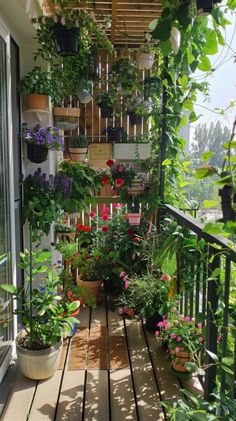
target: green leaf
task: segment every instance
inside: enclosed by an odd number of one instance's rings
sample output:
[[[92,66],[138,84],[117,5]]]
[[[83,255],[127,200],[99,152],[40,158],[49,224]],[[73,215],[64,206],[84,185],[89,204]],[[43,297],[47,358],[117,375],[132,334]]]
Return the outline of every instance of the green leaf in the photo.
[[[158,19],[154,19],[151,23],[150,21],[149,28],[149,29],[153,31],[156,27],[158,22]]]
[[[211,63],[208,57],[204,56],[200,56],[199,60],[200,60],[199,64],[198,65],[198,69],[205,72],[211,70]]]
[[[203,53],[207,55],[213,55],[217,53],[218,51],[218,47],[216,31],[209,28],[207,28],[205,32],[206,43],[205,44],[203,48]]]
[[[203,207],[206,208],[212,208],[218,205],[219,203],[219,201],[213,200],[204,200],[203,203]]]
[[[162,163],[162,166],[166,166],[171,164],[173,162],[169,159],[165,159]]]
[[[214,415],[208,414],[206,410],[193,410],[195,411],[190,411],[188,414],[190,420],[195,421],[207,421],[214,420],[216,419]]]
[[[183,107],[185,109],[189,109],[187,110],[193,111],[193,101],[189,99],[188,98],[185,102],[184,100]]]
[[[222,358],[222,363],[225,365],[230,366],[234,364],[234,359],[231,357],[226,357]]]
[[[234,10],[236,7],[236,0],[228,0],[227,2],[227,6],[228,6],[230,10]]]
[[[204,153],[201,155],[201,158],[202,162],[205,162],[215,155],[215,152],[209,151]]]
[[[206,349],[206,351],[211,358],[215,363],[219,363],[219,359],[217,355],[210,351]]]
[[[159,22],[152,33],[152,37],[153,39],[157,39],[162,41],[166,41],[169,39],[171,30],[171,25],[169,21],[166,20],[164,21]]]
[[[181,409],[177,409],[174,414],[173,419],[173,421],[186,421],[186,413],[185,411]]]
[[[9,293],[14,295],[15,293],[16,295],[17,289],[15,286],[8,284],[3,284],[1,285],[0,286],[4,291],[9,292]]]
[[[232,148],[236,148],[236,141],[227,141],[229,142],[225,142],[223,145],[224,148],[227,149]]]
[[[199,116],[198,117],[194,111],[192,111],[189,116],[189,121],[190,123],[194,122],[198,120]]]
[[[197,365],[195,363],[191,362],[186,362],[184,365],[187,369],[189,372],[194,373],[197,371]]]
[[[221,367],[223,370],[231,375],[235,374],[233,373],[235,372],[226,365],[222,364]]]
[[[203,166],[198,168],[196,172],[195,173],[195,178],[197,179],[201,179],[212,176],[217,174],[217,169],[214,167],[209,165],[205,165]]]

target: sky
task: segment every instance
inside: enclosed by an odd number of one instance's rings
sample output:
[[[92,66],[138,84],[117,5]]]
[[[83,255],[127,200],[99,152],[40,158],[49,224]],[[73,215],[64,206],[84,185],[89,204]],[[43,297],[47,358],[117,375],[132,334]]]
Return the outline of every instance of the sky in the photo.
[[[215,123],[219,120],[231,129],[236,113],[236,14],[229,12],[226,16],[231,23],[232,24],[226,27],[225,35],[226,45],[220,48],[218,53],[213,56],[209,56],[212,64],[212,67],[216,69],[212,74],[207,77],[204,76],[203,72],[199,72],[196,76],[198,81],[208,81],[210,84],[210,101],[204,102],[202,95],[198,95],[197,104],[195,108],[197,115],[202,114],[199,120],[193,124],[191,124],[190,135],[190,145],[194,134],[194,130],[197,124],[201,124],[205,123],[210,126],[211,122]],[[230,101],[235,101],[234,107],[226,112],[224,116],[222,116],[210,111],[216,108],[225,109],[229,106]]]

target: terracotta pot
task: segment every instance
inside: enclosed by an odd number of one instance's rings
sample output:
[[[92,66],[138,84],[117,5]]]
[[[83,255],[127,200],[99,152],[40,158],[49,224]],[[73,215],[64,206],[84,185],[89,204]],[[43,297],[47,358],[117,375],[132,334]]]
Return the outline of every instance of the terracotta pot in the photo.
[[[141,213],[127,213],[127,217],[129,221],[129,224],[132,225],[140,225]]]
[[[69,153],[71,160],[71,161],[76,162],[84,162],[85,160],[88,149],[89,148],[73,148],[69,147]]]
[[[100,294],[102,281],[83,281],[79,275],[77,279],[77,284],[83,286],[87,287],[91,292],[92,295],[95,296],[96,300],[97,305],[98,304],[100,300]]]
[[[23,111],[35,110],[42,111],[48,111],[49,98],[47,95],[39,94],[25,94],[22,96],[23,102]]]
[[[170,351],[171,354],[173,359],[172,360],[171,364],[173,369],[177,372],[182,373],[189,373],[189,372],[185,366],[183,365],[187,362],[191,361],[191,358],[188,352],[184,350],[184,348],[183,347],[179,347],[179,352],[176,352],[173,350]]]
[[[16,338],[16,348],[19,367],[21,371],[26,377],[31,379],[38,380],[46,379],[53,376],[58,367],[60,361],[60,357],[62,348],[62,340],[59,341],[56,346],[41,350],[30,350],[23,348],[19,345],[19,340],[25,335],[25,331],[21,331]]]
[[[137,56],[137,60],[138,68],[141,70],[150,70],[152,67],[154,63],[154,55],[149,53],[141,53]]]

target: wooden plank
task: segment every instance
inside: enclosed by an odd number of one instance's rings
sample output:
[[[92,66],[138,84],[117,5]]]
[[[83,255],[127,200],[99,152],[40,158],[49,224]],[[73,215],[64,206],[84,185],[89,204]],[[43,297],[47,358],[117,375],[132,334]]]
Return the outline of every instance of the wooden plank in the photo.
[[[163,411],[161,407],[157,388],[148,351],[144,337],[141,322],[134,320],[126,320],[129,347],[130,351],[133,375],[134,379],[136,396],[138,407],[140,421],[144,421],[148,420],[159,421],[165,419]]]
[[[59,393],[62,374],[62,370],[57,370],[55,374],[49,379],[39,382],[37,388],[28,420],[29,421],[49,421],[54,419],[55,412]]]
[[[160,391],[163,399],[172,399],[179,398],[181,395],[179,383],[177,378],[173,376],[170,366],[170,362],[168,358],[167,352],[161,349],[161,341],[156,338],[155,336],[148,332],[146,332],[146,335],[150,350],[153,362],[154,367],[158,381]]]
[[[34,395],[37,382],[33,380],[28,379],[19,372],[10,394],[6,407],[0,420],[7,421],[19,420],[23,421],[27,419],[29,413],[32,400]]]
[[[67,367],[68,370],[72,370],[85,369],[86,367],[86,361],[88,350],[88,343],[89,329],[86,327],[79,327],[77,332],[73,337],[71,340],[68,362]]]
[[[90,332],[89,348],[88,352],[87,363],[87,368],[99,369],[104,370],[108,369],[108,348],[107,331],[106,327],[96,323],[91,325]]]
[[[108,379],[108,375],[107,370],[87,370],[86,392],[85,399],[85,408],[84,421],[109,421],[109,402]]]
[[[64,376],[61,389],[60,398],[57,411],[56,420],[54,421],[82,421],[83,398],[84,392],[84,383],[85,373],[83,369],[78,371],[66,371]]]
[[[68,345],[69,341],[68,339],[64,339],[63,341],[63,345],[60,361],[59,365],[58,370],[63,370],[64,368],[66,356],[67,350]]]
[[[136,421],[137,419],[136,409],[133,391],[130,369],[122,369],[118,370],[111,370],[110,375],[110,380],[111,402],[111,415],[112,421],[124,421],[129,420]]]
[[[128,355],[125,336],[123,319],[116,313],[118,312],[114,312],[108,311],[108,328],[109,336],[108,334],[109,348],[109,365],[110,369],[124,369],[129,367]]]
[[[12,388],[16,379],[17,373],[17,368],[15,363],[14,362],[10,364],[10,365],[0,385],[0,419],[6,403],[9,397]]]

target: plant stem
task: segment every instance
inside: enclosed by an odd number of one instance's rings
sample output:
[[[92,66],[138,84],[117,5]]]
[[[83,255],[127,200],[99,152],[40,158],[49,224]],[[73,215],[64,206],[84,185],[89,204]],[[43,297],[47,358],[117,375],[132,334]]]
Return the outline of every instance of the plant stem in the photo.
[[[30,233],[30,239],[29,250],[30,254],[29,259],[29,277],[30,295],[30,312],[29,316],[30,334],[30,348],[32,344],[32,320],[33,316],[32,301],[32,283],[33,279],[32,272],[32,226],[30,223],[29,227]]]

